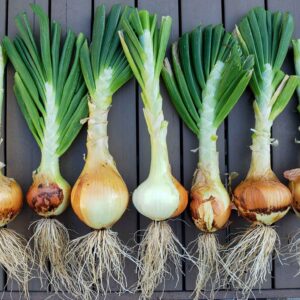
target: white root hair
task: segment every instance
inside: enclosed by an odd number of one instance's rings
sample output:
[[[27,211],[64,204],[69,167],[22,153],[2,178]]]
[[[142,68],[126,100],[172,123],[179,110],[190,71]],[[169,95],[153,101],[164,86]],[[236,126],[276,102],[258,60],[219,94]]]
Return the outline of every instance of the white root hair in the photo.
[[[43,286],[43,277],[47,279],[48,283],[52,288],[55,293],[61,292],[65,289],[73,291],[77,283],[73,279],[73,278],[68,267],[66,256],[69,242],[69,234],[67,228],[62,223],[55,219],[51,218],[42,218],[32,224],[34,225],[33,234],[28,243],[28,250],[31,246],[31,242],[33,241],[33,250],[36,267]]]
[[[242,294],[243,299],[248,299],[254,287],[256,286],[260,289],[263,282],[265,282],[267,275],[271,273],[272,263],[271,265],[273,252],[279,257],[280,240],[277,233],[273,227],[260,224],[254,224],[240,236],[238,236],[232,240],[225,256],[225,264],[229,274],[229,282],[236,290],[240,289]]]
[[[88,300],[96,299],[101,295],[106,296],[112,289],[111,285],[117,285],[117,289],[119,294],[129,291],[127,287],[127,281],[125,273],[125,265],[126,259],[128,259],[136,264],[136,260],[131,254],[131,249],[122,243],[117,233],[109,229],[102,229],[89,233],[70,242],[68,253],[68,261],[78,285],[76,292],[77,297]]]
[[[181,243],[175,235],[170,225],[165,221],[152,221],[143,234],[142,239],[138,247],[138,252],[139,264],[137,290],[141,291],[140,299],[150,299],[155,289],[159,284],[163,284],[163,289],[164,291],[165,281],[167,277],[171,278],[176,277],[178,284],[179,277],[182,272],[181,267],[181,259],[183,258],[192,260]]]
[[[300,230],[294,234],[294,235],[288,242],[288,243],[282,250],[284,257],[285,262],[286,260],[291,261],[289,260],[294,260],[297,262],[299,269],[295,276],[298,276],[300,273]]]
[[[6,272],[8,279],[12,279],[16,281],[19,285],[24,293],[24,297],[29,300],[28,282],[31,278],[31,274],[33,263],[33,258],[32,251],[26,247],[27,241],[19,234],[13,230],[6,228],[0,228],[0,263],[4,268]]]
[[[208,299],[214,299],[215,293],[217,291],[222,287],[223,282],[222,277],[224,273],[224,262],[221,253],[223,250],[223,248],[219,242],[216,234],[212,233],[204,233],[199,235],[195,241],[191,243],[192,248],[191,248],[190,252],[195,252],[197,258],[196,265],[198,272],[195,288],[193,293],[194,299],[198,299],[202,296]],[[205,291],[210,291],[209,297],[206,295]]]

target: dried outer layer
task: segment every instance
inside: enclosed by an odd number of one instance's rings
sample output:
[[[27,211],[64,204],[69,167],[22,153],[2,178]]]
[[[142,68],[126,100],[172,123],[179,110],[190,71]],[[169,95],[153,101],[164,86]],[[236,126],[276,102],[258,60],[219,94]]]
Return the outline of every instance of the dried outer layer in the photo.
[[[34,180],[27,193],[26,197],[28,205],[38,214],[42,216],[46,217],[54,215],[58,215],[64,211],[67,206],[69,202],[70,186],[64,182],[57,181],[51,178],[47,178],[46,176],[42,175],[34,175]]]
[[[105,161],[92,167],[85,167],[83,171],[72,190],[71,199],[72,208],[80,220],[90,227],[96,229],[109,228],[119,220],[127,208],[129,199],[129,194],[126,185],[117,170]]]
[[[289,180],[289,187],[291,191],[293,199],[292,204],[292,206],[294,210],[298,217],[300,216],[300,168],[295,169],[289,170],[284,172],[284,177]]]
[[[221,181],[217,180],[215,181],[207,180],[200,170],[197,170],[195,174],[195,180],[191,189],[191,194],[190,192],[191,200],[190,207],[192,218],[196,226],[201,230],[205,232],[214,232],[220,229],[226,225],[230,216],[231,212],[231,206],[229,196]]]
[[[179,216],[180,214],[184,212],[188,204],[188,193],[185,189],[175,177],[173,177],[173,182],[179,194],[179,202],[178,206],[176,210],[171,217],[172,218]]]
[[[13,179],[5,177],[1,174],[0,183],[0,227],[3,227],[9,223],[18,215],[22,208],[23,202],[23,196],[21,188],[17,182]]]
[[[239,212],[239,214],[251,222],[258,222],[267,225],[271,225],[283,217],[288,211],[292,202],[292,196],[288,188],[284,185],[275,177],[272,179],[263,179],[265,178],[254,179],[250,178],[240,183],[234,191],[233,196],[233,200]]]

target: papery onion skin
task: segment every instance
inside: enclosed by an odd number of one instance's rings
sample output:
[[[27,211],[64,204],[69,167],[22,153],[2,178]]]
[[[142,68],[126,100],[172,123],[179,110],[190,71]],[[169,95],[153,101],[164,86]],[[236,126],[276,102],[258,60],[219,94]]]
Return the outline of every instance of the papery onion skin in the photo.
[[[80,220],[93,229],[98,229],[109,228],[113,225],[120,219],[127,208],[129,200],[129,194],[125,183],[115,167],[103,161],[101,164],[95,164],[91,168],[92,164],[87,163],[82,173],[73,188],[71,195],[71,204],[74,211]]]
[[[295,169],[289,170],[284,172],[284,177],[289,180],[289,187],[292,194],[293,199],[292,204],[293,209],[299,218],[300,216],[300,168]]]
[[[288,188],[275,177],[272,179],[267,178],[265,179],[261,178],[255,179],[249,178],[239,184],[233,194],[233,200],[240,214],[246,219],[251,222],[258,222],[267,225],[271,225],[283,217],[288,211],[292,202],[292,195]]]
[[[35,174],[33,177],[33,182],[28,191],[26,197],[28,205],[38,214],[44,217],[55,216],[60,214],[65,211],[69,203],[69,199],[71,188],[69,184],[60,176],[56,178],[42,174]]]
[[[188,193],[187,191],[174,176],[173,178],[173,183],[174,183],[176,188],[179,193],[179,203],[178,207],[171,217],[176,217],[183,213],[185,210],[188,204]]]
[[[23,204],[23,196],[21,188],[19,184],[13,179],[5,177],[1,174],[0,181],[0,227],[4,226],[11,222],[20,212],[22,208]]]
[[[229,197],[225,189],[224,188],[225,192],[213,188],[213,187],[197,184],[192,187],[191,192],[191,197],[190,208],[193,221],[196,226],[201,230],[205,232],[214,232],[224,227],[228,221],[231,213],[231,209]]]

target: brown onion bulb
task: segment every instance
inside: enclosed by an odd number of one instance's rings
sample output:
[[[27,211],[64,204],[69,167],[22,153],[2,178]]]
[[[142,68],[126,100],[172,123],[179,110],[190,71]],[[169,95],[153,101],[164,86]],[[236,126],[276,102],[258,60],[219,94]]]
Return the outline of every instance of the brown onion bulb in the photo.
[[[291,191],[293,199],[292,204],[292,206],[297,216],[300,216],[300,168],[295,169],[289,170],[284,172],[284,177],[289,180],[289,187]]]
[[[209,182],[207,181],[200,170],[197,170],[192,188],[190,193],[191,199],[190,207],[191,215],[195,225],[201,230],[205,232],[214,232],[220,229],[226,225],[230,216],[231,212],[231,204],[229,196],[221,181],[217,180]]]
[[[28,191],[26,197],[28,205],[38,214],[44,217],[47,217],[61,214],[67,207],[69,203],[69,199],[71,188],[70,186],[60,175],[55,178],[53,178],[43,174],[35,174],[33,177],[33,182]]]
[[[13,179],[0,175],[0,228],[6,225],[14,219],[20,212],[23,205],[23,196],[21,188],[17,182]]]
[[[129,194],[125,183],[115,167],[105,162],[98,164],[92,164],[87,162],[80,176],[74,186],[71,195],[71,204],[74,211],[80,220],[90,227],[96,229],[109,228],[119,220],[127,208],[129,200]]]
[[[276,176],[274,174],[265,178],[256,178],[258,179],[249,178],[239,184],[234,191],[233,196],[233,200],[240,214],[246,219],[251,222],[258,222],[267,225],[271,225],[283,217],[288,211],[292,202],[292,196],[288,188],[278,180]]]

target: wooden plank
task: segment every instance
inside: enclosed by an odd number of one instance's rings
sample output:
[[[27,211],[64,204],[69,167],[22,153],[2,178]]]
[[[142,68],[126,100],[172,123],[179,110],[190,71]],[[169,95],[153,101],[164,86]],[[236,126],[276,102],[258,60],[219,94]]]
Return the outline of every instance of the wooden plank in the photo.
[[[3,142],[0,146],[0,161],[6,163],[5,159],[6,159],[5,155],[6,139],[6,117],[5,113],[6,107],[6,97],[7,93],[5,88],[6,86],[4,81],[3,85],[4,89],[4,98],[3,109],[1,118],[2,122],[0,130],[1,130],[1,138],[3,138]],[[1,41],[4,35],[7,34],[7,4],[6,0],[0,0],[0,41]],[[0,268],[0,291],[2,291],[4,287],[5,281],[5,274],[2,268]],[[3,169],[4,173],[6,173],[6,169]],[[5,79],[3,80],[6,80],[6,76],[5,74]],[[2,85],[2,81],[0,84]]]
[[[298,298],[299,300],[300,294],[299,289],[282,289],[274,290],[271,289],[267,290],[260,291],[256,290],[252,292],[254,292],[253,298],[258,299],[293,299]],[[161,300],[159,299],[168,300],[184,300],[191,299],[191,293],[188,291],[169,291],[164,293],[163,298],[161,298],[161,293],[159,292],[154,293],[152,300]],[[122,295],[121,297],[115,294],[108,294],[105,299],[110,300],[120,300],[118,299],[127,300],[138,300],[141,294],[129,294],[127,293]],[[47,294],[40,292],[32,292],[30,300],[38,300],[45,299],[46,295],[53,300],[60,300],[62,296],[61,295]],[[219,291],[215,295],[216,299],[236,299],[236,293],[232,291]],[[19,299],[19,294],[15,292],[9,293],[7,292],[3,295],[5,299]],[[210,298],[208,293],[205,295],[208,297],[200,297],[199,300],[206,299]]]
[[[136,82],[132,79],[128,83],[117,92],[113,97],[113,104],[110,111],[108,119],[109,124],[108,128],[109,144],[110,150],[116,162],[119,171],[127,185],[130,194],[132,193],[137,184],[137,148],[136,125]],[[113,230],[119,233],[119,236],[124,243],[133,248],[134,244],[133,236],[137,228],[137,212],[131,202],[130,203],[128,209],[119,221],[114,225]],[[131,262],[127,260],[125,269],[129,287],[137,281],[137,275],[135,271],[135,265]],[[114,4],[121,3],[117,0],[95,0],[95,8],[100,4],[104,3],[108,13]],[[134,6],[134,0],[124,0],[121,4],[126,5]],[[114,284],[112,283],[113,290],[115,290]]]
[[[181,1],[181,29],[182,33],[189,32],[197,26],[201,24],[205,26],[211,24],[218,24],[222,22],[222,5],[220,0],[205,0],[201,1],[193,0]],[[197,167],[198,159],[198,152],[194,153],[190,151],[193,149],[197,149],[199,146],[197,137],[183,124],[183,168],[184,186],[190,190],[191,187],[192,177]],[[225,160],[225,148],[224,125],[222,125],[218,131],[218,140],[217,144],[219,153],[220,169],[220,174],[223,179],[223,175],[226,171]],[[189,211],[185,213],[185,219],[188,224],[185,228],[186,245],[188,244],[196,239],[201,233],[193,223],[189,215]],[[196,267],[191,269],[191,263],[186,263],[186,271],[185,284],[186,290],[193,290],[195,287],[195,282],[197,275]],[[222,230],[218,232],[218,237],[221,243],[225,242],[226,230]]]
[[[161,94],[164,100],[163,103],[163,108],[165,119],[169,122],[167,140],[170,162],[173,176],[180,180],[180,164],[181,160],[180,155],[180,121],[178,115],[169,101],[166,91],[163,85],[161,83]],[[148,10],[152,13],[158,13],[158,21],[160,17],[168,15],[172,17],[172,30],[169,45],[178,38],[179,31],[178,8],[178,0],[155,0],[151,1],[138,1],[138,8]],[[148,176],[150,165],[150,145],[149,136],[145,122],[142,107],[143,107],[141,98],[139,100],[139,140],[139,183],[143,182]],[[168,280],[166,279],[165,290],[182,290],[182,279],[181,277],[176,286],[176,277]],[[181,239],[182,235],[181,232],[181,221],[174,220],[169,222],[178,238]],[[150,220],[140,215],[140,229],[145,229],[150,222]],[[163,289],[163,285],[157,288],[158,291]]]
[[[297,103],[296,93],[284,112],[275,120],[272,133],[274,138],[278,139],[279,143],[279,147],[273,147],[273,168],[277,176],[285,183],[287,182],[282,175],[285,170],[295,168],[300,166],[300,146],[294,143],[294,139],[299,137],[299,133],[298,129],[299,123],[299,113],[296,111]],[[298,272],[299,268],[295,261],[291,261],[287,264],[282,265],[278,260],[275,260],[274,287],[272,288],[299,288],[299,277],[294,276]],[[300,19],[299,2],[295,0],[278,1],[276,0],[268,0],[267,3],[268,8],[272,11],[288,11],[292,13],[295,23],[295,27],[294,38],[300,38]],[[277,231],[280,237],[282,246],[286,246],[290,239],[299,229],[300,220],[295,215],[292,210],[287,216],[277,223]],[[283,66],[284,71],[288,74],[294,74],[293,54],[291,49]]]
[[[228,167],[229,173],[236,172],[240,175],[236,180],[233,181],[233,188],[244,179],[247,174],[250,165],[251,155],[250,147],[251,143],[251,135],[250,128],[254,128],[254,116],[252,107],[253,95],[249,89],[248,89],[241,98],[235,107],[229,115],[228,120]],[[234,27],[249,10],[253,7],[260,6],[264,6],[264,0],[245,1],[233,0],[231,1],[225,0],[224,5],[224,16],[225,20],[224,24],[227,30],[232,31]],[[237,215],[237,211],[234,211],[231,218],[231,225],[229,229],[230,234],[236,234],[248,228],[249,223]],[[272,283],[271,276],[269,276],[261,288],[271,288]]]
[[[7,175],[16,179],[22,187],[24,194],[24,196],[32,182],[32,172],[38,167],[40,160],[40,151],[30,132],[17,104],[13,91],[13,79],[14,71],[11,64],[8,69],[7,84],[7,108],[7,136],[9,137],[6,144],[7,162]],[[8,35],[12,38],[14,38],[17,31],[14,18],[19,12],[27,11],[29,20],[34,24],[34,32],[36,35],[37,27],[37,23],[29,6],[32,1],[26,0],[22,1],[14,0],[9,1],[8,16]],[[22,213],[7,227],[11,228],[24,235],[27,239],[31,237],[32,233],[32,228],[28,229],[31,223],[40,217],[36,214],[24,203],[24,207]],[[32,291],[37,291],[41,290],[40,279],[33,279],[29,284],[29,289]],[[40,4],[48,12],[48,0],[38,0],[34,3]],[[8,289],[17,290],[18,286],[15,284],[9,285]],[[48,286],[44,285],[43,290]]]

